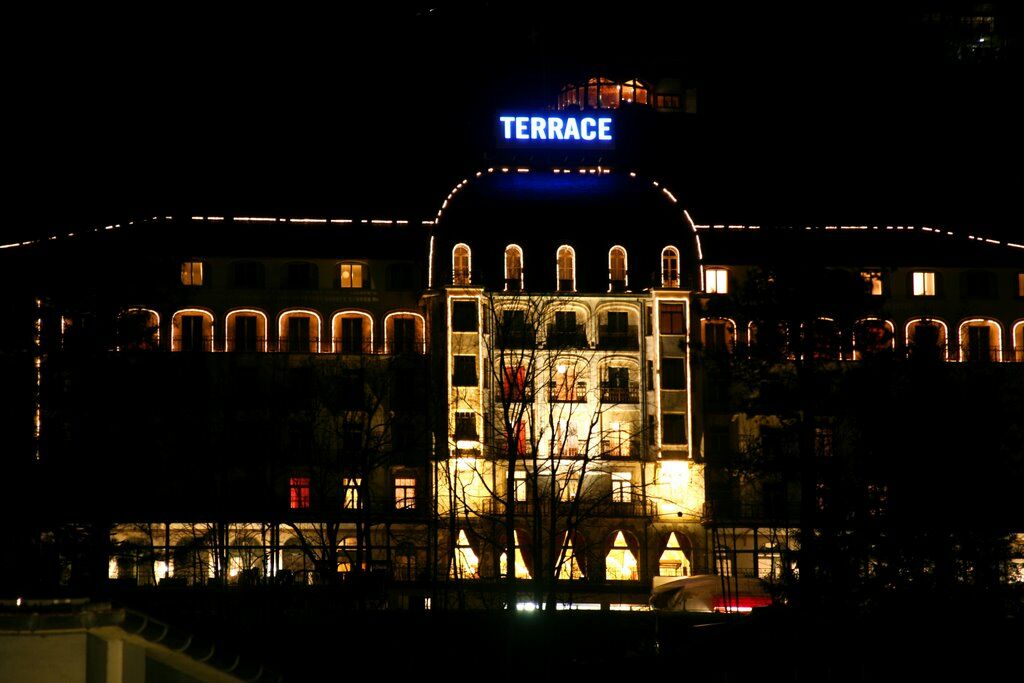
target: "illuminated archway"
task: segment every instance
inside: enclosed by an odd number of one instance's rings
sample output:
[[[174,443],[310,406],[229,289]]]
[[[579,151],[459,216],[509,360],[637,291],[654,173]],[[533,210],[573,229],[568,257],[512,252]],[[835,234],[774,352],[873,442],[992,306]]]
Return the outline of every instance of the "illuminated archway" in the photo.
[[[374,339],[373,318],[368,312],[360,310],[343,310],[334,313],[331,318],[332,340],[332,353],[353,354],[373,353],[374,345]]]
[[[245,308],[239,308],[230,310],[225,316],[225,350],[230,352],[239,351],[258,351],[265,352],[267,348],[267,335],[268,319],[266,314],[259,309]],[[242,323],[239,318],[254,318],[251,330],[248,322]]]
[[[319,313],[310,309],[295,308],[280,312],[278,320],[278,346],[280,352],[301,353],[319,353],[321,349],[321,340],[322,320]],[[304,326],[290,321],[294,320],[304,320],[310,321]]]
[[[196,308],[189,308],[176,311],[172,317],[171,351],[213,351],[213,334],[214,316],[212,312],[206,309]],[[201,322],[197,322],[196,318],[201,318]]]
[[[1002,326],[998,321],[988,318],[973,318],[965,320],[960,324],[958,335],[960,346],[960,361],[1000,361],[1002,357]]]
[[[615,532],[608,552],[605,559],[606,579],[612,581],[639,581],[639,569],[637,559],[639,545],[635,538],[630,533],[628,541],[624,531],[620,530]]]

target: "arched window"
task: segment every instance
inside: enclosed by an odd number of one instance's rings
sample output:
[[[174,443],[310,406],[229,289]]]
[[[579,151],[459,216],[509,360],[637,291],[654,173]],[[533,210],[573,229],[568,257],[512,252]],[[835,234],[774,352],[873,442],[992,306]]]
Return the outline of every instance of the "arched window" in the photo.
[[[977,318],[967,320],[961,323],[959,332],[961,351],[961,361],[1000,361],[1002,357],[1002,327],[997,321],[990,319]]]
[[[567,245],[562,245],[557,252],[557,291],[575,291],[575,254],[573,248]]]
[[[734,322],[727,318],[715,318],[713,319],[702,319],[701,323],[702,329],[702,337],[704,348],[704,354],[718,356],[733,353],[735,348],[736,334],[736,327]]]
[[[668,541],[659,559],[659,575],[670,577],[686,577],[691,575],[691,563],[689,557],[691,553],[691,546],[688,538],[678,532],[673,531],[669,535]]]
[[[470,248],[465,244],[460,243],[454,246],[452,254],[453,274],[452,282],[456,285],[469,285],[471,282],[471,255]]]
[[[853,330],[853,360],[860,360],[865,357],[893,351],[895,343],[894,329],[891,322],[876,318],[865,318],[855,322]]]
[[[172,328],[171,351],[213,351],[213,326],[214,318],[212,313],[204,309],[191,308],[176,311],[172,318]]]
[[[616,292],[625,291],[627,284],[627,257],[626,250],[620,246],[613,246],[609,252],[609,278],[610,282],[609,291]]]
[[[526,549],[521,543],[520,534],[520,530],[514,530],[513,535],[514,541],[515,563],[515,578],[520,579],[528,579],[532,578],[532,574],[530,564],[527,560],[527,553],[523,553]],[[507,548],[501,554],[499,558],[499,569],[501,576],[507,577],[508,573],[508,569]],[[524,531],[523,536],[527,536]]]
[[[680,286],[679,273],[679,254],[678,249],[673,246],[668,246],[663,249],[661,257],[662,261],[662,272],[661,281],[663,287],[672,288],[677,288]]]
[[[1012,330],[1012,340],[1014,352],[1013,359],[1017,362],[1024,362],[1024,320],[1021,320],[1014,323]]]
[[[630,537],[630,544],[622,530],[615,532],[611,546],[606,557],[606,579],[613,581],[635,581],[639,580],[638,564],[636,559],[638,546],[634,538]]]
[[[905,342],[909,356],[914,359],[941,360],[948,358],[947,342],[948,338],[948,331],[946,323],[940,320],[920,318],[907,321],[905,331]]]
[[[523,283],[523,255],[522,250],[518,245],[513,244],[506,246],[505,255],[505,291],[521,291]]]
[[[421,354],[426,352],[425,323],[423,316],[414,312],[397,311],[389,313],[385,316],[384,325],[385,338],[384,345],[386,354],[406,354],[410,353]]]
[[[307,309],[293,309],[282,312],[279,316],[278,327],[279,351],[287,353],[320,353],[321,316],[318,312]]]
[[[126,310],[119,316],[117,330],[117,347],[119,351],[127,350],[131,351],[140,350],[155,350],[159,348],[160,336],[160,315],[154,310],[143,308],[131,308]],[[62,334],[66,327],[62,326]]]
[[[225,320],[225,350],[231,352],[251,352],[267,350],[267,317],[265,313],[257,309],[235,309],[227,313]]]
[[[577,555],[577,545],[582,552],[582,539],[579,532],[570,535],[567,531],[563,538],[563,542],[560,555],[558,567],[558,578],[562,580],[577,580],[585,578],[584,569],[580,562],[581,555]]]
[[[334,353],[359,355],[373,353],[373,320],[369,313],[356,310],[348,310],[335,313],[332,318],[332,349]]]
[[[456,540],[452,562],[450,569],[450,576],[453,578],[479,578],[479,560],[477,555],[470,543],[465,530],[460,529]]]

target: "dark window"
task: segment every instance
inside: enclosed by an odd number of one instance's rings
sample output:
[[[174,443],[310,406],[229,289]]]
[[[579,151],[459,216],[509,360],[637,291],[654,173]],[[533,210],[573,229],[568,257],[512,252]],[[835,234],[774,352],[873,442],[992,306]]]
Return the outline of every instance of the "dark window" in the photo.
[[[647,360],[647,384],[649,389],[653,390],[654,384],[654,360]]]
[[[559,311],[555,313],[555,330],[558,332],[575,332],[577,328],[576,317],[576,311]]]
[[[370,351],[364,347],[363,330],[364,319],[360,317],[341,318],[340,325],[341,338],[340,343],[340,352],[344,354],[359,354]]]
[[[967,329],[967,360],[974,361],[987,361],[993,359],[993,353],[991,343],[991,329],[988,325],[982,326],[969,326]]]
[[[415,409],[417,404],[417,379],[415,370],[411,368],[396,368],[392,374],[392,381],[390,406],[393,410],[405,412]]]
[[[685,322],[685,306],[682,304],[661,304],[659,308],[660,312],[660,334],[670,334],[676,335],[685,334],[686,327]]]
[[[351,420],[344,423],[342,429],[342,448],[343,452],[350,454],[361,452],[363,445],[363,423],[359,420]]]
[[[686,389],[686,376],[685,359],[666,358],[662,360],[662,367],[661,388],[668,390],[682,390]]]
[[[254,315],[236,315],[234,318],[234,350],[240,352],[252,352],[257,350],[257,317]]]
[[[995,297],[996,291],[996,286],[995,279],[992,273],[985,271],[969,271],[964,274],[966,296],[970,298],[991,298]]]
[[[478,307],[476,301],[452,301],[452,330],[458,332],[478,332]]]
[[[338,382],[335,388],[337,402],[335,406],[335,412],[364,410],[365,406],[365,383],[362,369],[352,368],[346,368],[341,371]]]
[[[941,360],[944,355],[942,332],[939,324],[923,322],[913,326],[911,337],[908,341],[909,349],[912,358],[917,358],[929,360]]]
[[[456,440],[477,440],[477,431],[475,414],[471,412],[457,412],[455,416],[455,432],[454,436]]]
[[[203,330],[204,316],[196,315],[184,315],[180,317],[181,337],[181,342],[180,347],[182,351],[203,351],[205,347],[204,342]]]
[[[723,354],[728,352],[728,324],[724,321],[706,321],[704,327],[704,346],[706,354],[716,355]]]
[[[417,343],[415,319],[410,317],[394,317],[392,320],[392,333],[390,344],[392,353],[414,353],[420,351],[420,345]]]
[[[409,291],[415,289],[415,267],[410,263],[397,263],[388,265],[386,272],[386,281],[388,289],[394,291]]]
[[[452,382],[453,386],[477,386],[476,356],[460,355],[456,355],[453,359],[453,371]]]
[[[625,367],[610,367],[606,369],[607,376],[606,383],[609,388],[629,388],[629,369]]]
[[[289,352],[310,352],[310,319],[305,316],[290,316],[287,321],[287,344]]]
[[[233,286],[237,288],[260,289],[264,288],[265,284],[265,270],[262,263],[254,261],[242,261],[233,264]]]
[[[665,444],[687,444],[686,422],[684,414],[662,414],[662,442]]]
[[[312,263],[292,263],[287,265],[285,270],[284,287],[287,289],[318,289],[318,269],[316,265]]]
[[[612,334],[625,335],[628,331],[628,313],[624,312],[608,312],[608,332]]]
[[[288,439],[289,455],[293,462],[300,463],[308,463],[312,455],[312,425],[307,422],[297,422],[289,425],[288,430]]]

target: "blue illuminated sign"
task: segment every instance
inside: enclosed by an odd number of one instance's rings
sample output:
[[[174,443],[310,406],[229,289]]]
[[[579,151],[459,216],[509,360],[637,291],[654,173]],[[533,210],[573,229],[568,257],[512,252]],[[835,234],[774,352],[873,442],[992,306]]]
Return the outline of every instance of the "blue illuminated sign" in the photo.
[[[560,115],[544,114],[514,115],[498,115],[498,139],[503,145],[512,146],[524,145],[537,146],[573,146],[593,148],[610,148],[614,141],[613,120],[612,116]]]

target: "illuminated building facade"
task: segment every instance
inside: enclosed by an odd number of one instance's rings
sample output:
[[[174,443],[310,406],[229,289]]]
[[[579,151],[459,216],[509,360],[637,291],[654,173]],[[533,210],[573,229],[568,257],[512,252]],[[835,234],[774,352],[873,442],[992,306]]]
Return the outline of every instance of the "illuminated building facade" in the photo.
[[[484,167],[458,182],[429,219],[217,216],[158,217],[0,247],[9,299],[3,318],[4,372],[23,392],[1,419],[11,452],[23,453],[11,476],[30,482],[41,529],[85,517],[111,525],[105,571],[110,580],[150,583],[332,583],[359,574],[388,605],[538,605],[613,608],[647,605],[652,586],[699,574],[776,578],[789,567],[800,520],[801,491],[785,481],[738,486],[715,457],[769,442],[784,426],[780,416],[738,405],[729,396],[751,385],[750,376],[722,375],[723,359],[754,359],[776,368],[812,363],[833,373],[881,355],[1020,372],[1024,364],[1024,246],[921,226],[831,226],[799,228],[695,223],[677,194],[652,176],[599,163],[575,164],[531,148],[529,157],[545,161]],[[545,127],[559,116],[592,116],[694,110],[693,93],[675,85],[594,77],[564,87]],[[790,308],[749,295],[776,267],[798,273],[811,266],[829,269],[856,283],[855,297]],[[827,414],[814,426],[815,448],[828,454],[837,438]],[[620,143],[617,129],[590,124],[604,142]],[[80,567],[68,561],[60,580],[72,582]]]

